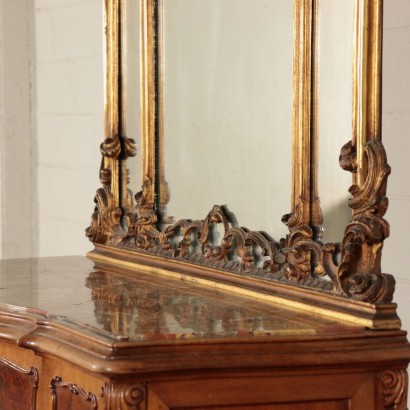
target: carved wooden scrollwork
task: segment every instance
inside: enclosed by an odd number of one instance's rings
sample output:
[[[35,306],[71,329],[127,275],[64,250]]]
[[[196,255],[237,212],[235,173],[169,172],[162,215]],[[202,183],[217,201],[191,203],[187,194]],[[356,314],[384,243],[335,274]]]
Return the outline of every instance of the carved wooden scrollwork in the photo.
[[[142,190],[135,195],[136,205],[134,212],[131,211],[126,214],[128,226],[128,235],[134,239],[135,245],[138,249],[148,249],[154,245],[155,241],[159,236],[159,232],[157,228],[158,216],[154,209],[154,204],[147,198],[153,198],[153,185],[151,180],[146,177],[143,184]]]
[[[146,401],[146,387],[143,383],[135,384],[118,384],[106,383],[103,389],[102,395],[103,397],[104,409],[131,410],[146,410],[147,406]]]
[[[351,222],[347,225],[342,245],[321,243],[311,226],[301,223],[302,211],[287,215],[282,219],[290,229],[290,235],[279,244],[263,232],[255,232],[238,226],[235,216],[224,206],[215,206],[204,220],[193,221],[186,219],[166,226],[160,231],[157,227],[157,216],[152,204],[144,199],[151,197],[146,192],[153,187],[150,180],[145,180],[142,192],[136,195],[137,205],[134,213],[128,215],[129,222],[128,235],[133,239],[135,247],[155,254],[184,260],[259,278],[293,282],[304,285],[326,289],[332,288],[335,292],[361,301],[372,302],[391,302],[394,289],[394,278],[390,275],[381,273],[380,263],[383,240],[389,236],[389,225],[383,217],[387,209],[386,186],[390,170],[382,143],[375,139],[367,142],[365,150],[369,171],[362,187],[353,184],[349,191],[353,197],[348,202],[353,211]],[[342,148],[340,163],[343,168],[354,173],[356,169],[356,153],[351,141]],[[216,224],[223,226],[223,233],[220,242],[215,241]],[[334,261],[341,250],[340,264]],[[331,282],[319,278],[327,274]],[[127,238],[128,246],[133,246]],[[301,200],[299,207],[304,206]]]
[[[162,249],[172,252],[174,256],[191,260],[200,257],[206,264],[223,268],[234,268],[239,272],[251,274],[257,263],[267,272],[276,272],[283,263],[284,259],[277,244],[266,233],[249,231],[245,228],[240,228],[233,213],[228,210],[226,206],[219,206],[215,205],[203,221],[182,220],[166,228],[160,235],[160,244]],[[223,226],[223,238],[218,242],[216,228],[219,223]],[[177,245],[173,247],[178,231],[181,239]],[[255,248],[259,248],[259,252],[255,252]]]
[[[121,224],[121,219],[123,212],[113,191],[112,168],[117,166],[120,156],[124,159],[136,155],[135,141],[126,137],[121,137],[117,135],[113,138],[108,138],[102,143],[100,148],[102,156],[102,160],[100,170],[100,180],[102,187],[97,190],[94,200],[96,205],[91,220],[91,224],[86,230],[86,235],[93,243],[110,244],[114,244],[120,242],[126,233]],[[128,200],[128,207],[132,208],[132,200]],[[128,197],[132,195],[130,191]]]
[[[53,410],[66,409],[71,408],[89,410],[97,410],[98,406],[96,396],[91,393],[87,393],[75,384],[65,382],[59,377],[55,377],[51,380],[50,387],[50,392],[52,396],[52,400]]]
[[[214,206],[204,220],[193,221],[186,219],[158,228],[158,216],[153,203],[148,199],[153,197],[153,184],[149,178],[145,178],[142,191],[136,194],[136,207],[126,213],[128,231],[123,230],[120,220],[123,210],[114,206],[110,187],[110,172],[106,169],[101,169],[101,182],[105,185],[96,194],[97,205],[92,224],[86,233],[93,242],[134,249],[159,255],[267,280],[277,280],[320,289],[330,290],[353,299],[369,302],[391,302],[394,289],[394,277],[381,273],[380,262],[383,240],[389,236],[389,226],[383,217],[387,209],[386,184],[390,170],[382,143],[378,140],[372,140],[367,143],[365,151],[369,170],[365,183],[360,187],[353,185],[349,191],[352,195],[349,204],[353,211],[352,220],[347,226],[342,244],[323,244],[311,226],[303,223],[302,200],[294,213],[284,216],[283,221],[290,228],[290,234],[279,243],[264,232],[251,231],[239,226],[234,214],[224,206]],[[356,153],[351,141],[342,148],[340,163],[343,168],[354,173],[356,169]],[[110,156],[119,156],[118,145],[109,140],[102,151]],[[217,225],[224,227],[219,241],[216,237]],[[340,263],[336,262],[337,256],[341,252]],[[327,275],[330,281],[322,277]]]
[[[378,382],[380,391],[384,399],[384,405],[386,410],[407,410],[407,399],[408,379],[408,375],[406,370],[386,370],[378,375]]]
[[[332,290],[331,282],[319,277],[324,274],[322,263],[322,250],[320,244],[312,240],[312,229],[307,226],[298,230],[286,240],[281,241],[283,246],[263,231],[251,231],[246,228],[239,226],[235,216],[226,206],[215,205],[204,220],[195,220],[185,219],[166,225],[161,231],[156,227],[157,216],[151,204],[145,202],[143,193],[137,193],[136,199],[137,204],[134,213],[128,213],[129,226],[128,235],[118,246],[131,248],[166,257],[224,270],[242,275],[269,280],[276,280],[284,282],[295,282],[299,284],[321,289]],[[311,269],[312,263],[316,267],[312,276]],[[218,226],[222,226],[222,232],[218,232]]]
[[[312,272],[316,275],[322,275],[324,272],[321,264],[318,262],[322,260],[322,248],[321,244],[314,240],[314,231],[312,227],[303,222],[303,201],[296,207],[296,212],[283,216],[282,221],[288,226],[290,233],[287,238],[283,240],[286,256],[285,274],[288,279],[300,282],[309,278],[312,276]]]
[[[341,262],[338,268],[337,276],[340,287],[344,294],[355,299],[370,302],[391,302],[394,293],[395,281],[392,275],[381,273],[381,257],[383,242],[389,235],[389,223],[383,218],[388,206],[388,200],[386,196],[387,179],[390,172],[390,167],[387,162],[386,153],[380,140],[372,139],[367,142],[365,150],[368,166],[367,178],[362,186],[353,185],[349,191],[353,197],[348,202],[353,211],[352,218],[346,229],[342,245]],[[343,168],[352,172],[356,172],[356,155],[354,146],[350,142],[342,148],[340,163]]]
[[[122,213],[121,209],[116,205],[109,187],[108,186],[104,186],[98,189],[95,196],[94,201],[96,205],[91,218],[91,225],[86,230],[86,236],[94,243],[100,243],[104,244],[114,242],[118,242],[122,238],[120,234],[122,230],[120,224],[120,220]],[[107,169],[101,172],[106,173]]]

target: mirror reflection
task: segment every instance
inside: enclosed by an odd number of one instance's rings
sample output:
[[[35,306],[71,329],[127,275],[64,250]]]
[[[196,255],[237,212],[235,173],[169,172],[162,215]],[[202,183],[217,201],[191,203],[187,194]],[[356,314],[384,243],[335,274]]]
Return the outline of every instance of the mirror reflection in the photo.
[[[137,148],[137,161],[134,157],[126,163],[129,170],[129,187],[134,194],[141,190],[142,171],[141,166],[141,120],[140,79],[140,36],[139,32],[140,18],[140,5],[138,0],[130,0],[125,2],[125,28],[123,37],[125,53],[123,65],[123,96],[125,107],[123,114],[124,132],[127,137],[131,138],[135,141]]]
[[[284,309],[278,305],[271,304],[267,307],[256,300],[242,297],[238,295],[229,295],[229,301],[221,291],[202,287],[194,287],[190,284],[179,281],[174,282],[146,275],[139,271],[138,279],[109,273],[102,270],[91,272],[86,281],[86,285],[91,291],[91,299],[94,306],[94,318],[90,317],[89,322],[95,327],[118,337],[124,336],[130,341],[186,339],[214,339],[222,337],[245,338],[314,334],[318,331],[313,327],[330,325],[332,329],[342,324],[332,319],[308,316],[304,313],[296,310]]]
[[[288,228],[280,221],[283,214],[290,212],[292,136],[293,2],[286,0],[223,0],[168,0],[163,3],[164,65],[164,113],[165,177],[170,187],[171,197],[166,212],[177,220],[182,218],[203,219],[215,204],[226,204],[237,217],[239,224],[254,230],[265,230],[276,239],[286,236]],[[318,64],[319,194],[324,216],[324,242],[340,241],[351,212],[347,205],[351,175],[339,167],[338,162],[341,147],[352,137],[352,65],[353,57],[355,0],[322,0],[320,4],[319,23]],[[126,14],[124,75],[126,108],[124,118],[126,135],[137,142],[138,156],[127,161],[130,172],[130,189],[135,193],[141,189],[140,91],[139,86],[140,72],[139,1],[126,1]]]
[[[265,230],[277,239],[286,234],[287,228],[281,221],[281,216],[289,211],[291,182],[292,96],[293,32],[293,2],[286,0],[277,1],[263,0],[200,0],[169,0],[164,3],[164,61],[164,118],[165,176],[170,186],[171,196],[167,214],[179,218],[203,219],[215,204],[226,204],[237,217],[239,224],[254,230]]]
[[[324,217],[324,226],[325,230],[323,238],[325,242],[340,242],[343,237],[344,230],[350,219],[351,213],[347,203],[349,196],[348,189],[351,184],[351,174],[343,170],[338,164],[341,147],[352,137],[352,104],[354,28],[355,0],[320,0],[319,54],[319,158],[319,194]]]

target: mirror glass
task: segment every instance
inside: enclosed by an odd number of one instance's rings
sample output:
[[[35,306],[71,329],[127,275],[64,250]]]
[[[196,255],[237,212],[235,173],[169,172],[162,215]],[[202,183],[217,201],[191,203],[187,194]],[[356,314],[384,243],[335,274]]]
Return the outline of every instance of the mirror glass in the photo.
[[[291,179],[293,50],[293,2],[288,0],[167,0],[164,4],[164,118],[165,176],[170,188],[171,198],[167,208],[168,214],[176,219],[203,219],[215,204],[225,204],[235,214],[240,225],[253,230],[264,230],[276,240],[286,235],[288,229],[281,221],[282,215],[290,211]]]
[[[324,216],[324,226],[325,230],[323,238],[324,242],[337,242],[342,240],[345,227],[350,219],[351,213],[347,201],[350,196],[348,192],[352,179],[351,174],[340,167],[338,161],[341,147],[352,138],[352,105],[354,30],[355,0],[320,0],[319,30],[319,47],[318,51],[319,59],[319,111],[319,195]]]
[[[129,187],[134,194],[141,190],[142,171],[141,166],[141,111],[140,88],[140,5],[138,0],[129,0],[125,2],[126,11],[125,16],[125,28],[122,39],[125,43],[125,52],[123,68],[123,99],[125,106],[123,122],[124,133],[127,137],[132,138],[136,142],[137,150],[136,158],[132,158],[127,161],[127,167],[129,170]]]

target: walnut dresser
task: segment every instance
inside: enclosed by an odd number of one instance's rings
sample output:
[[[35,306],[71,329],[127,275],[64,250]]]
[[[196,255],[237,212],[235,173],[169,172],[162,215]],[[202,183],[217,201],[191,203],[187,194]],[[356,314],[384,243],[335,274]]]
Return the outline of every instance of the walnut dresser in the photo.
[[[156,275],[99,267],[83,256],[2,261],[0,275],[0,408],[6,410],[35,409],[123,410],[196,409],[335,409],[407,409],[407,365],[410,359],[410,348],[403,330],[371,330],[333,318],[281,306],[272,302],[252,299],[244,296]]]
[[[85,232],[93,247],[87,256],[0,261],[0,410],[167,410],[269,410],[406,410],[410,347],[396,312],[394,276],[381,270],[383,241],[389,237],[387,180],[391,170],[381,136],[383,0],[197,0],[103,0],[105,73],[104,128],[100,148],[99,184],[89,194],[91,221]],[[75,195],[66,195],[66,207],[77,202]],[[69,151],[84,158],[82,146]]]

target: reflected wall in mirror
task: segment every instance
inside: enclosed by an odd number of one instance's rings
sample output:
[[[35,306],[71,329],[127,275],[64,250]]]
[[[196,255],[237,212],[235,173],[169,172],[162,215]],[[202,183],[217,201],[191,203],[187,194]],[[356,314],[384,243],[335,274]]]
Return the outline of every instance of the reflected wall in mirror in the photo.
[[[321,0],[319,14],[318,63],[318,95],[319,107],[318,111],[319,159],[318,167],[319,171],[319,192],[324,222],[324,229],[323,241],[328,242],[338,242],[342,240],[345,228],[351,217],[351,210],[348,206],[349,193],[347,189],[351,184],[352,178],[350,174],[341,169],[338,163],[341,148],[352,136],[353,57],[355,36],[354,31],[354,19],[357,1],[353,0]]]
[[[125,43],[122,58],[123,69],[122,84],[123,101],[124,101],[123,117],[124,127],[123,131],[126,136],[134,140],[136,144],[137,154],[137,159],[128,161],[127,166],[129,173],[129,188],[134,193],[138,192],[141,188],[142,175],[141,162],[141,110],[140,87],[140,37],[139,33],[140,15],[139,0],[127,0],[125,4],[124,22],[125,26],[122,38]]]
[[[265,0],[203,0],[199,1],[181,0],[164,1],[164,135],[165,177],[170,187],[171,197],[167,206],[168,214],[178,219],[186,218],[199,219],[204,217],[215,204],[226,204],[235,214],[239,223],[253,230],[264,230],[277,240],[286,236],[287,228],[281,221],[282,215],[289,212],[291,191],[293,44],[293,2],[286,0],[275,1]]]

